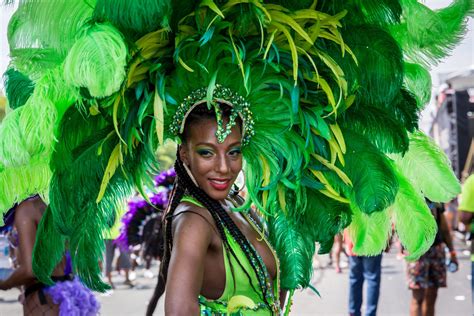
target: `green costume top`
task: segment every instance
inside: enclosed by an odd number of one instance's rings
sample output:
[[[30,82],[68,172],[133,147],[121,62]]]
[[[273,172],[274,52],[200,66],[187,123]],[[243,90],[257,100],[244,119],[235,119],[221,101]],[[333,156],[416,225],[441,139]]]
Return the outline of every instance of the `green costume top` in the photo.
[[[213,300],[206,299],[203,295],[199,296],[199,302],[202,315],[246,315],[259,316],[277,314],[279,309],[278,299],[270,303],[274,304],[274,312],[263,302],[262,294],[257,286],[253,289],[249,283],[243,267],[250,273],[251,280],[254,285],[258,285],[258,280],[249,261],[237,242],[233,238],[226,228],[225,234],[230,246],[236,255],[237,259],[233,256],[223,246],[223,253],[226,278],[226,283],[225,288],[220,298]],[[274,250],[264,236],[261,230],[249,217],[242,213],[247,222],[256,230],[275,256],[275,260],[278,266],[276,280],[273,281],[273,292],[275,298],[279,298],[279,285],[280,279],[279,262]],[[191,203],[200,207],[204,206],[191,196],[184,196],[181,201]],[[236,261],[239,260],[240,264]]]

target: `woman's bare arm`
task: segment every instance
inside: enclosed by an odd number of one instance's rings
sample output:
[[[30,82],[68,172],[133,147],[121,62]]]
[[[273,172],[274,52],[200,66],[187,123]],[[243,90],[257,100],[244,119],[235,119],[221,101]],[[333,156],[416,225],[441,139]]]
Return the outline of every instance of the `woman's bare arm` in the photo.
[[[35,279],[35,277],[32,271],[32,256],[36,235],[37,227],[34,214],[38,210],[36,210],[32,201],[24,201],[15,209],[15,218],[14,225],[18,233],[19,243],[18,250],[18,260],[19,266],[6,280],[0,281],[0,289],[5,290],[27,284]]]
[[[204,271],[204,266],[205,258],[212,238],[212,227],[205,218],[210,217],[209,214],[203,214],[208,211],[204,209],[195,210],[198,214],[188,212],[181,214],[174,219],[173,248],[171,254],[166,288],[165,309],[165,314],[173,316],[190,315],[200,315],[198,297],[201,291]]]

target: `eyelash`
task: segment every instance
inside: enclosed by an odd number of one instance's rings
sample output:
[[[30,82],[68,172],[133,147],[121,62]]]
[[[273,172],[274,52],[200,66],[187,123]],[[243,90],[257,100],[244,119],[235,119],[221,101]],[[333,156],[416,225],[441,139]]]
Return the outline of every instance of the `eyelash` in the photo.
[[[200,156],[204,157],[208,157],[213,154],[212,153],[212,152],[208,150],[199,150],[198,153]],[[229,152],[229,155],[234,156],[240,155],[241,154],[241,150],[239,149],[234,149]]]

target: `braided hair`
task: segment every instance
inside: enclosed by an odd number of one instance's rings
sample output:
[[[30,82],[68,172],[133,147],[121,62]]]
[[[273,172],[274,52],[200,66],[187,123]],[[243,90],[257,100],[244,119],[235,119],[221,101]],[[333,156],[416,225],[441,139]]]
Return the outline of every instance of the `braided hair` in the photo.
[[[164,235],[164,253],[160,268],[157,285],[148,306],[147,315],[152,315],[160,297],[164,294],[170,260],[173,241],[172,230],[172,219],[181,213],[174,215],[174,212],[181,201],[182,197],[186,194],[191,196],[201,203],[209,212],[214,220],[220,236],[223,241],[223,246],[235,259],[245,273],[252,288],[256,291],[256,285],[260,288],[265,304],[270,307],[271,303],[267,298],[267,294],[272,290],[267,284],[264,272],[266,268],[255,249],[240,230],[230,216],[219,202],[213,199],[200,188],[196,186],[185,168],[183,162],[180,158],[179,149],[175,163],[176,179],[172,192],[171,201],[162,222]],[[247,271],[239,260],[230,245],[226,235],[226,230],[237,243],[247,258],[258,280],[258,285],[253,284],[251,276],[252,271]],[[189,114],[186,124],[189,125],[192,121],[206,117],[215,117],[213,110],[208,110],[203,106],[198,106]],[[226,104],[221,105],[224,117],[228,116],[229,111]],[[185,131],[190,129],[185,127]]]

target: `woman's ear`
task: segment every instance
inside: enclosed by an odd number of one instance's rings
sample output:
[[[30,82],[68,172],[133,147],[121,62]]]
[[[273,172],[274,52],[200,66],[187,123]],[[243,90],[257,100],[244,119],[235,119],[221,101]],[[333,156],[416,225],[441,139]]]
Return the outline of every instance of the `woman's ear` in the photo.
[[[185,165],[189,165],[188,160],[187,153],[187,149],[186,151],[185,145],[181,144],[180,146],[179,144],[179,155],[181,160]]]

